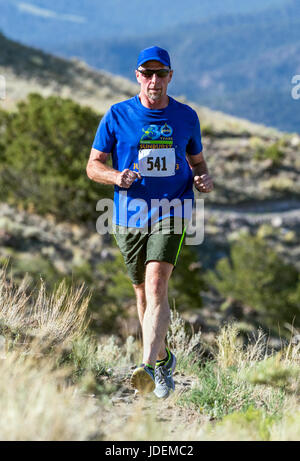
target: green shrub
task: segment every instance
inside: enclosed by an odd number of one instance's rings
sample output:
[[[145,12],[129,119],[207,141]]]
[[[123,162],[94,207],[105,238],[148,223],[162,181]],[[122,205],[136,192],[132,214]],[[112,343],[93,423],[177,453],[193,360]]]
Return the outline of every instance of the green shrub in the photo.
[[[281,165],[285,155],[281,148],[281,144],[280,142],[276,142],[266,148],[261,147],[259,146],[256,151],[255,154],[255,158],[258,160],[264,160],[268,159],[271,160],[271,168],[276,168],[280,166]]]
[[[245,382],[240,381],[233,370],[228,369],[222,370],[217,366],[215,362],[208,362],[198,373],[198,383],[187,393],[180,397],[179,404],[194,408],[200,412],[208,415],[212,418],[221,418],[228,414],[238,411],[245,411],[251,406],[255,406],[255,398],[252,392],[252,387]]]
[[[100,118],[94,111],[86,107],[82,107],[71,100],[53,96],[45,98],[37,94],[30,94],[26,102],[19,102],[17,112],[6,114],[0,112],[0,129],[1,133],[0,154],[1,163],[0,172],[0,199],[14,205],[18,204],[25,208],[30,208],[41,214],[52,213],[59,219],[67,219],[71,221],[96,220],[95,203],[102,197],[112,195],[112,189],[88,180],[86,173],[86,166],[93,140]]]
[[[174,299],[175,301],[176,308],[182,311],[188,309],[194,309],[201,308],[203,304],[200,292],[207,289],[207,286],[204,280],[203,274],[199,266],[199,262],[197,253],[193,251],[191,247],[184,245],[181,250],[176,267],[171,277],[169,287],[169,296],[170,300]]]
[[[300,375],[300,371],[298,366],[296,364],[286,363],[280,360],[280,356],[273,356],[259,362],[254,366],[246,372],[246,379],[253,384],[260,384],[287,389],[291,387],[291,383],[298,380]]]
[[[72,384],[78,384],[82,391],[95,394],[97,394],[98,397],[110,389],[104,387],[103,377],[108,374],[106,365],[98,358],[98,346],[96,340],[89,335],[85,335],[73,340],[69,350],[62,351],[61,355],[58,357],[57,364],[60,367],[69,366],[69,378]]]
[[[229,415],[226,415],[220,422],[215,425],[214,429],[215,435],[221,435],[226,440],[234,440],[234,436],[238,440],[253,440],[266,441],[270,440],[272,426],[277,422],[278,418],[274,415],[270,416],[266,414],[264,410],[251,407],[249,407],[246,412],[235,412]]]
[[[215,271],[209,271],[205,277],[208,283],[212,284],[224,297],[231,297],[241,302],[245,305],[250,306],[259,312],[262,320],[270,326],[277,328],[287,322],[296,325],[300,325],[300,282],[299,271],[293,266],[284,262],[260,237],[250,235],[241,237],[239,241],[232,244],[229,258],[223,258],[217,263]]]

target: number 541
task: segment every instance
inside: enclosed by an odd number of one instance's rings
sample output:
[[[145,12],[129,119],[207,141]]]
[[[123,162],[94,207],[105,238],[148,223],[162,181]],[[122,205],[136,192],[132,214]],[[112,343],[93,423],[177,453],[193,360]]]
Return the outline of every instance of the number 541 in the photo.
[[[147,160],[147,170],[150,171],[156,168],[156,170],[161,171],[167,171],[166,164],[166,157],[157,157],[154,161],[154,158],[152,157],[148,157]]]

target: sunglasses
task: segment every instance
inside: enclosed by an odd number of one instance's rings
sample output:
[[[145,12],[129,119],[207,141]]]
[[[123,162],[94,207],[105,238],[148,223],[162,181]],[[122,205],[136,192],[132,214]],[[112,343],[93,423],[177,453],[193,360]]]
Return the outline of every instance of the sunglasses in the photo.
[[[170,70],[168,69],[147,69],[142,69],[144,70],[138,69],[139,72],[146,78],[150,78],[155,74],[160,78],[165,78],[170,72]]]

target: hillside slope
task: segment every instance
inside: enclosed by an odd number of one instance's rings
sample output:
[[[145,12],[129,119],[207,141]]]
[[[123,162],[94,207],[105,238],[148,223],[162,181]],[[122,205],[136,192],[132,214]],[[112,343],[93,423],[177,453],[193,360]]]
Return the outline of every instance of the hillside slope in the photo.
[[[0,107],[7,109],[13,109],[18,101],[26,98],[27,94],[34,92],[47,96],[54,94],[71,98],[79,103],[89,106],[102,113],[112,104],[136,94],[137,86],[123,77],[113,76],[106,72],[96,71],[89,67],[84,63],[77,60],[70,60],[58,58],[34,48],[28,47],[8,39],[0,33],[0,74],[6,78],[6,99],[0,102]]]
[[[107,110],[112,104],[131,97],[138,93],[139,87],[131,81],[125,78],[92,68],[82,61],[59,58],[35,48],[25,46],[9,39],[0,33],[0,46],[1,50],[0,61],[0,74],[6,78],[6,99],[0,102],[0,107],[7,110],[13,109],[20,100],[25,99],[29,93],[34,92],[47,96],[54,94],[63,97],[69,97],[80,104],[89,106],[101,114]],[[199,114],[201,124],[207,126],[218,132],[230,132],[234,134],[246,134],[270,137],[275,140],[282,135],[278,130],[260,125],[201,106],[190,103]],[[187,102],[185,98],[179,96],[180,101]]]

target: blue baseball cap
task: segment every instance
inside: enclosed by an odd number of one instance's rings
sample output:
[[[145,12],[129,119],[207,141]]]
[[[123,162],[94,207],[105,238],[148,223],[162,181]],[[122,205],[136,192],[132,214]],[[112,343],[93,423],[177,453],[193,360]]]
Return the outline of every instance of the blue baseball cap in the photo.
[[[162,64],[171,68],[170,57],[167,51],[161,48],[156,46],[152,46],[141,51],[138,57],[137,64],[137,68],[146,62],[151,60],[155,60],[161,62]]]

